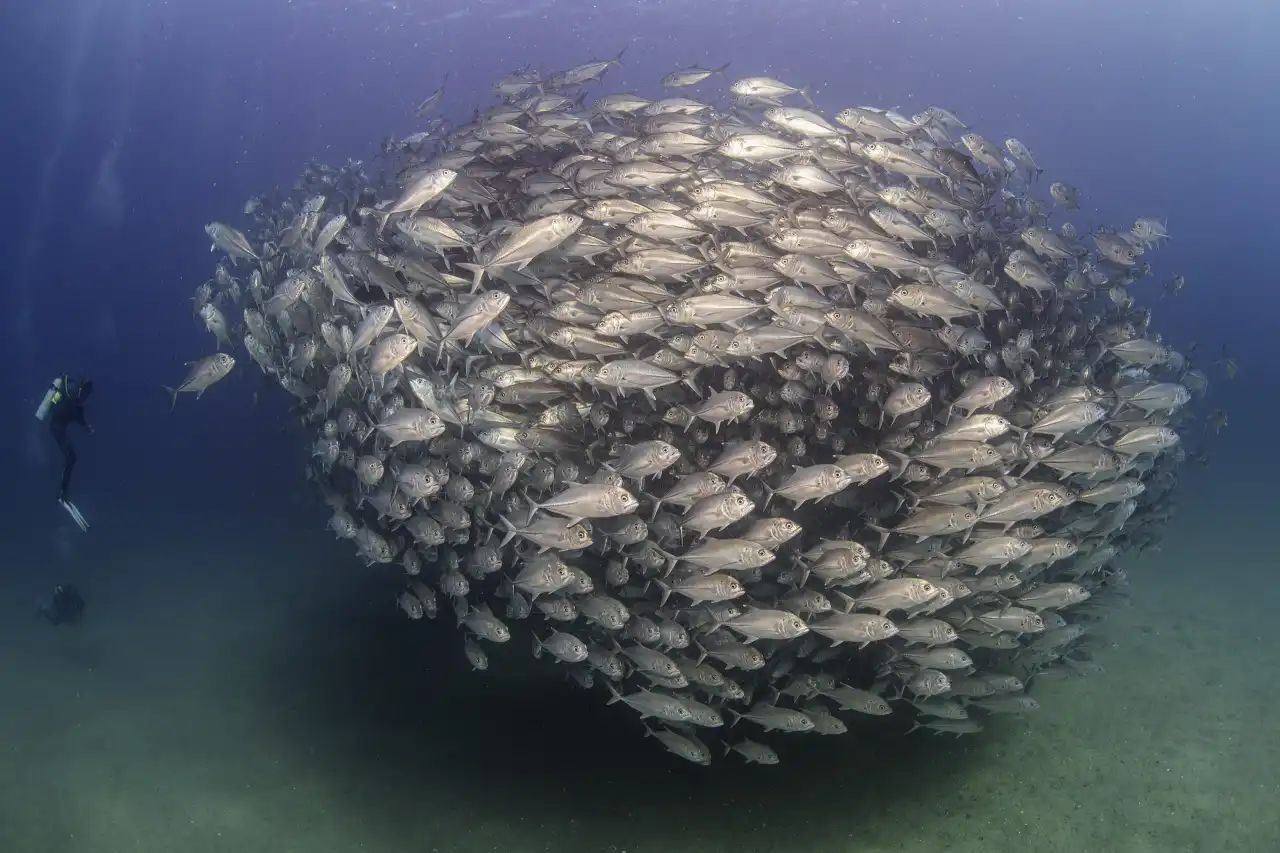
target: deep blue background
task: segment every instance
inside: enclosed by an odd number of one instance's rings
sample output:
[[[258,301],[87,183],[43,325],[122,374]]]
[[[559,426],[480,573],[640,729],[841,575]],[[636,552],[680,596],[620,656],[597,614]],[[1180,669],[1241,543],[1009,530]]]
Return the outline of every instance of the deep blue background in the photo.
[[[198,402],[185,394],[173,413],[160,386],[181,380],[185,361],[210,353],[212,340],[191,316],[189,296],[215,264],[201,226],[212,218],[242,224],[240,209],[249,195],[291,183],[307,159],[371,158],[381,136],[415,131],[411,108],[452,71],[441,113],[461,119],[489,101],[492,81],[523,65],[548,72],[627,49],[626,66],[609,71],[606,89],[655,95],[660,76],[685,65],[733,63],[729,75],[769,74],[799,85],[815,83],[820,107],[946,105],[993,141],[1015,135],[1031,147],[1049,180],[1066,180],[1083,192],[1081,224],[1128,223],[1141,214],[1167,218],[1173,240],[1152,256],[1157,281],[1181,271],[1190,282],[1182,297],[1157,304],[1156,326],[1178,347],[1198,339],[1206,363],[1228,339],[1244,371],[1236,383],[1215,382],[1210,404],[1231,410],[1233,443],[1216,450],[1208,490],[1254,474],[1276,383],[1264,377],[1277,328],[1274,271],[1280,125],[1273,97],[1280,61],[1270,45],[1280,28],[1280,5],[1255,2],[952,2],[834,3],[716,2],[364,3],[227,0],[218,3],[45,0],[0,5],[0,151],[6,203],[0,206],[2,469],[8,479],[0,501],[0,537],[23,560],[84,560],[55,507],[54,452],[31,415],[48,380],[58,371],[91,372],[99,389],[89,411],[98,434],[82,439],[77,498],[96,523],[94,554],[159,535],[238,535],[274,524],[303,536],[317,535],[284,523],[304,494],[302,441],[288,430],[279,391],[252,405],[258,373],[240,349],[237,373]],[[1145,302],[1154,303],[1157,285],[1145,284]]]

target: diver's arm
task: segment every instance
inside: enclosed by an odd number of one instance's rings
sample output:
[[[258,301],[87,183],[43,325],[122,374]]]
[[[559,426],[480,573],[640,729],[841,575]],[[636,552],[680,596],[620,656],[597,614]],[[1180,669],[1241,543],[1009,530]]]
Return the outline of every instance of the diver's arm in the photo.
[[[72,416],[72,421],[81,425],[89,432],[93,433],[93,428],[87,421],[84,406],[82,405],[77,405]]]

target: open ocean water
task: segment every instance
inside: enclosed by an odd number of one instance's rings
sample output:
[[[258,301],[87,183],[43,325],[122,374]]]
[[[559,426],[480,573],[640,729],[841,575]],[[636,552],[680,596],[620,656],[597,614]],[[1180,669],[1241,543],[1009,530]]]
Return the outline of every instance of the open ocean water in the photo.
[[[1280,850],[1280,754],[1274,478],[1275,356],[1280,307],[1273,289],[1280,122],[1274,109],[1280,6],[1249,2],[666,2],[429,2],[48,0],[0,6],[0,159],[5,171],[0,237],[6,486],[0,514],[0,853],[482,853],[713,853],[723,851],[1262,853]],[[625,64],[605,74],[605,91],[658,96],[661,75],[695,64],[811,85],[817,106],[947,107],[991,140],[1015,136],[1029,144],[1045,174],[1081,188],[1083,219],[1098,224],[1165,219],[1172,239],[1152,255],[1153,276],[1134,288],[1165,340],[1209,372],[1210,390],[1186,443],[1206,452],[1207,465],[1185,465],[1161,548],[1126,560],[1132,603],[1100,625],[1093,649],[1105,675],[1038,684],[1039,712],[993,719],[984,733],[960,739],[928,734],[799,739],[777,767],[685,765],[644,738],[631,716],[521,660],[470,673],[449,613],[435,624],[409,623],[392,604],[395,589],[323,528],[328,511],[303,474],[309,450],[283,399],[236,345],[240,367],[198,401],[185,394],[172,413],[162,390],[210,347],[189,300],[214,264],[202,226],[213,219],[241,224],[244,199],[291,182],[308,161],[374,160],[380,139],[414,132],[413,107],[450,75],[439,113],[459,123],[492,101],[491,82],[520,67],[545,73],[619,53]],[[93,526],[82,534],[54,503],[59,461],[45,428],[31,416],[51,378],[62,372],[93,376],[92,435],[77,434],[76,499]],[[70,581],[88,600],[84,624],[54,629],[36,616],[35,601]],[[1204,437],[1203,414],[1225,409],[1231,424],[1217,439]],[[1188,281],[1182,294],[1159,300],[1159,284],[1177,272]],[[1231,382],[1216,359],[1225,343],[1241,369]]]

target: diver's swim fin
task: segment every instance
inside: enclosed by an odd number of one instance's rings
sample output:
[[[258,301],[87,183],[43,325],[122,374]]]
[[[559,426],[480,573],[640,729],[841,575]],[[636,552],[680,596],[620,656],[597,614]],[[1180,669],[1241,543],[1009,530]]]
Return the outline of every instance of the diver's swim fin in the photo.
[[[77,507],[72,503],[68,501],[60,499],[58,503],[65,509],[82,531],[88,532],[89,525]]]

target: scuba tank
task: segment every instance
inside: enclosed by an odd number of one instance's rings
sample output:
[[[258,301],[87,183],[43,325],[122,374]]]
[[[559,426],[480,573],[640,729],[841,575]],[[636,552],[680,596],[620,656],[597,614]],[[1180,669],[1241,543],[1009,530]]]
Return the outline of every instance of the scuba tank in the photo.
[[[54,380],[51,386],[47,391],[35,414],[38,420],[42,421],[46,420],[50,411],[55,404],[61,400],[64,392],[66,383],[63,378],[59,377]]]

